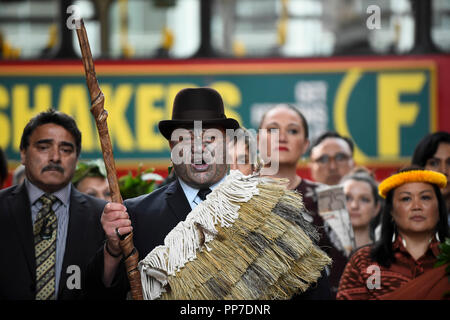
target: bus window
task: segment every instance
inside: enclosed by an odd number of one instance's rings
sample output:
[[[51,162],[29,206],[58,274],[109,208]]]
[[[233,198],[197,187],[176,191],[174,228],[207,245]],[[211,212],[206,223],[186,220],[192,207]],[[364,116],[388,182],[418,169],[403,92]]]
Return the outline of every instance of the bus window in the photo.
[[[257,1],[249,0],[214,0],[211,26],[213,37],[212,43],[216,51],[222,54],[230,56],[248,56],[252,57],[263,56],[301,57],[316,56],[328,56],[346,54],[373,54],[406,53],[414,46],[414,22],[410,2],[406,0],[376,2],[376,5],[372,5],[373,1],[359,0],[261,0]]]
[[[198,50],[200,43],[199,0],[155,0],[151,1],[145,0],[122,1],[118,0],[111,5],[109,12],[109,52],[111,58],[187,58],[191,56]]]
[[[0,1],[0,59],[25,59],[74,58],[81,55],[76,34],[73,30],[75,26],[73,18],[78,17],[83,18],[88,35],[92,53],[94,58],[119,59],[136,58],[140,59],[157,58],[188,58],[194,55],[200,46],[200,0],[111,0],[107,1],[77,0],[72,1],[42,0],[36,1],[24,0],[22,1]]]
[[[34,1],[0,1],[0,59],[31,59],[40,57],[55,49],[59,30],[57,22],[58,14],[58,0]]]
[[[446,52],[450,52],[450,32],[449,34],[450,26],[450,0],[433,0],[432,3],[432,17],[431,36],[434,43],[439,49]]]
[[[392,1],[383,1],[377,2],[376,6],[371,6],[372,1],[360,1],[363,8],[364,24],[368,32],[369,42],[371,47],[375,53],[386,54],[404,54],[409,52],[414,46],[414,34],[415,24],[410,0],[406,0]],[[378,26],[376,22],[377,7],[380,8],[381,23]]]

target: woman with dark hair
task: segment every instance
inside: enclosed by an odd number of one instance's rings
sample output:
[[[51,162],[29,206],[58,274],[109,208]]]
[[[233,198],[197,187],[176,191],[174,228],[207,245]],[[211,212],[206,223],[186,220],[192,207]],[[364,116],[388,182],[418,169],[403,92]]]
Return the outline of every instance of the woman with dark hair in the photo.
[[[88,195],[98,198],[102,199],[109,202],[112,201],[111,194],[107,177],[106,169],[103,160],[98,159],[94,160],[82,162],[78,162],[74,176],[72,182],[77,189],[81,192]]]
[[[421,166],[426,169],[439,172],[445,175],[448,181],[450,174],[450,133],[442,131],[429,134],[422,139],[416,146],[412,159],[412,164]],[[450,227],[450,184],[447,182],[447,186],[440,190],[445,200],[448,212],[448,224]]]
[[[278,104],[267,111],[262,118],[259,127],[258,143],[260,148],[265,144],[268,150],[259,150],[270,156],[271,161],[275,160],[278,153],[278,171],[270,177],[288,179],[288,188],[296,191],[302,194],[304,206],[310,214],[307,219],[320,230],[320,238],[319,245],[333,260],[329,276],[332,297],[335,298],[337,291],[340,277],[347,261],[347,257],[332,242],[330,238],[334,239],[337,238],[329,226],[325,225],[323,218],[319,215],[316,189],[320,186],[320,184],[301,177],[297,173],[297,166],[299,161],[308,149],[309,145],[309,133],[308,124],[303,114],[295,107],[289,104]],[[271,132],[273,129],[278,130],[278,149],[271,145]],[[264,137],[261,133],[261,129],[267,130],[266,141],[261,141]]]
[[[301,178],[297,173],[297,166],[298,162],[307,151],[310,143],[309,138],[309,131],[307,121],[301,112],[296,108],[289,104],[279,104],[265,112],[260,122],[259,129],[263,129],[267,130],[267,154],[272,161],[276,159],[276,153],[278,153],[278,161],[279,163],[278,172],[272,176],[279,178],[285,178],[289,180],[288,189],[297,189],[302,183],[306,189],[310,187],[315,188],[316,183]],[[273,129],[278,130],[279,137],[278,146],[278,150],[270,150],[274,147],[270,145],[271,139],[269,138]],[[259,142],[263,136],[258,135]],[[259,143],[260,146],[263,144]]]
[[[357,248],[370,244],[374,241],[374,235],[372,221],[376,221],[381,207],[381,200],[378,194],[378,184],[374,178],[367,169],[360,167],[352,171],[347,175],[343,177],[341,181],[346,199],[346,203],[354,233],[356,245]]]
[[[383,181],[379,186],[379,194],[386,199],[381,219],[382,223],[380,240],[373,245],[363,247],[354,253],[347,265],[341,279],[337,299],[441,299],[446,291],[450,290],[450,284],[445,273],[445,265],[439,268],[434,268],[440,250],[439,245],[448,235],[446,207],[440,191],[447,183],[446,177],[440,173],[413,166],[402,170]]]

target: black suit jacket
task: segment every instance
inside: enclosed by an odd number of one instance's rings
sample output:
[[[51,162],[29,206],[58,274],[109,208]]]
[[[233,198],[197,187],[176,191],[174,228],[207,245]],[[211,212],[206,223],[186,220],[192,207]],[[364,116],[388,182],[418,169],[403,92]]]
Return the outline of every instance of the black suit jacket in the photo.
[[[2,256],[0,263],[0,299],[27,300],[35,299],[36,269],[31,208],[25,184],[18,185],[0,191],[0,223],[1,229],[0,252]],[[102,200],[88,196],[79,192],[72,185],[70,199],[69,218],[66,243],[58,291],[58,299],[77,299],[86,298],[88,283],[86,282],[87,268],[88,263],[92,260],[96,252],[103,244],[105,237],[100,221],[101,214],[106,203]],[[68,277],[71,288],[75,282],[76,270],[68,267],[72,265],[78,266],[81,279],[80,289],[75,288],[71,289],[67,286]]]
[[[140,259],[142,259],[157,246],[164,244],[164,239],[169,232],[181,221],[185,220],[191,208],[180,184],[177,178],[176,180],[166,186],[156,190],[150,194],[131,199],[125,200],[124,204],[132,222],[135,246],[138,250]]]
[[[175,181],[147,195],[123,201],[132,222],[135,246],[139,253],[139,260],[141,260],[158,245],[163,245],[165,236],[181,221],[184,221],[191,210],[189,203],[177,178]],[[330,288],[326,274],[322,271],[322,278],[311,288],[303,294],[296,297],[296,299],[330,299]],[[116,292],[123,292],[114,298],[125,298],[124,290],[129,290],[125,269],[122,263],[119,267],[118,273],[112,285]],[[98,254],[95,270],[97,279],[101,279],[103,270],[103,249]]]

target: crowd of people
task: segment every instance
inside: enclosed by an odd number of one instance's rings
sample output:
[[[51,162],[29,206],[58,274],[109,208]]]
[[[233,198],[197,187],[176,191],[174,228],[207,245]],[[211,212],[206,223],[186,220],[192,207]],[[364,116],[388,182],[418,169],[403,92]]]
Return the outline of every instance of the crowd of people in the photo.
[[[304,218],[318,230],[319,238],[317,244],[332,260],[332,264],[323,271],[316,285],[297,297],[307,299],[440,299],[449,287],[444,268],[434,268],[441,250],[439,245],[448,237],[450,221],[450,186],[447,181],[450,174],[450,132],[432,132],[421,140],[414,151],[411,164],[380,183],[369,169],[356,165],[353,154],[354,145],[351,139],[334,132],[326,132],[310,142],[308,123],[305,117],[295,106],[280,103],[263,114],[258,130],[267,130],[267,135],[254,137],[235,120],[225,116],[221,96],[214,90],[206,88],[180,90],[174,101],[172,119],[159,122],[159,130],[167,140],[172,151],[180,147],[180,140],[171,140],[172,134],[177,129],[187,130],[193,138],[197,133],[193,127],[194,121],[202,121],[203,129],[199,138],[208,129],[216,129],[224,135],[227,129],[243,129],[246,137],[221,144],[219,137],[203,139],[201,148],[232,153],[232,163],[215,161],[180,163],[173,161],[173,170],[168,178],[157,190],[126,201],[122,204],[112,202],[104,164],[100,160],[87,162],[79,161],[81,150],[81,134],[73,118],[52,109],[32,117],[24,129],[20,145],[21,165],[14,171],[13,185],[0,191],[0,224],[5,227],[8,242],[0,243],[0,252],[13,258],[0,263],[0,299],[79,299],[84,298],[125,299],[130,287],[127,279],[120,243],[121,236],[133,231],[135,245],[142,258],[164,242],[166,235],[224,181],[230,170],[240,170],[244,176],[256,175],[286,181],[286,188],[301,194],[307,214]],[[317,189],[324,186],[342,186],[356,245],[351,254],[347,256],[336,243],[336,235],[319,213]],[[264,176],[261,169],[268,166],[252,148],[255,143],[266,146],[265,155],[278,157],[278,169],[275,174]],[[312,181],[298,175],[298,161],[308,153]],[[68,266],[80,266],[81,281],[68,288]],[[0,148],[0,189],[8,175],[6,157]],[[274,148],[271,134],[279,135]]]

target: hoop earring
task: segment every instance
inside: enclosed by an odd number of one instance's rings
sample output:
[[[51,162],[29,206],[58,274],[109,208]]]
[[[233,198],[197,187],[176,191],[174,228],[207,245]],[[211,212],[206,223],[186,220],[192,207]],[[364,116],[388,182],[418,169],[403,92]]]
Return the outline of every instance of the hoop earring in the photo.
[[[441,242],[439,237],[439,233],[437,230],[435,236],[437,241],[440,242]]]

